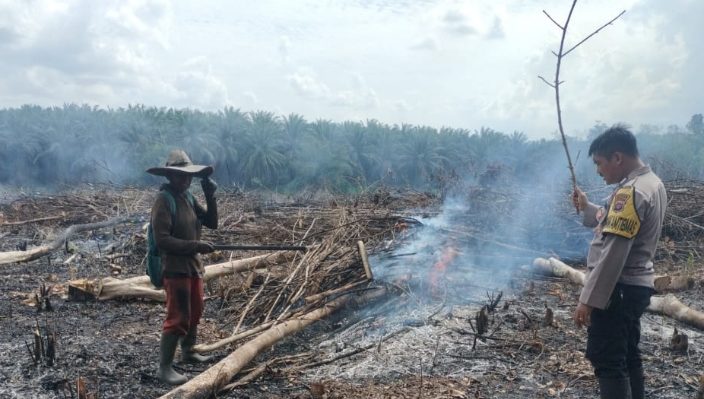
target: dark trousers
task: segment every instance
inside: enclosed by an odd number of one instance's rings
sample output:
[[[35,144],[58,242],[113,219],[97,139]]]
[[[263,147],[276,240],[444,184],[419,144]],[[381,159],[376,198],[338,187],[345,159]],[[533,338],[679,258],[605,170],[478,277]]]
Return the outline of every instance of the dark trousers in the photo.
[[[202,315],[204,306],[203,296],[204,292],[203,287],[203,279],[196,277],[186,277],[170,278],[164,277],[163,283],[166,294],[166,308],[167,314],[166,319],[163,324],[163,332],[169,334],[182,336],[188,334],[193,328],[197,326]]]
[[[591,316],[591,325],[588,330],[588,337],[586,355],[594,367],[595,375],[599,378],[629,378],[629,370],[636,370],[642,368],[641,354],[638,346],[640,339],[640,318],[649,304],[653,290],[647,287],[617,284],[606,309],[593,309]]]

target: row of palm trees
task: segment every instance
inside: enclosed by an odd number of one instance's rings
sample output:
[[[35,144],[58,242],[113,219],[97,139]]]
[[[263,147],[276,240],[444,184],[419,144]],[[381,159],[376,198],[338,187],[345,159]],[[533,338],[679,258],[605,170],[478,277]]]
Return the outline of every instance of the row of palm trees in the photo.
[[[110,109],[69,104],[59,107],[26,106],[0,110],[0,165],[0,183],[49,185],[70,182],[108,182],[136,184],[151,182],[144,169],[162,163],[169,148],[185,148],[196,162],[214,164],[219,182],[253,188],[292,191],[304,188],[320,188],[338,192],[353,192],[379,184],[427,189],[439,188],[451,177],[477,178],[497,169],[519,180],[540,174],[565,160],[558,140],[529,141],[524,133],[505,134],[488,128],[473,130],[407,125],[388,125],[375,120],[335,122],[323,119],[308,121],[300,115],[279,116],[267,111],[246,112],[228,107],[218,112],[138,106]],[[672,133],[644,135],[645,146],[659,162],[691,176],[702,175],[704,160],[700,135]],[[570,139],[570,145],[578,151],[583,151],[588,143],[584,140]],[[586,175],[593,175],[588,160],[583,157],[578,163]]]

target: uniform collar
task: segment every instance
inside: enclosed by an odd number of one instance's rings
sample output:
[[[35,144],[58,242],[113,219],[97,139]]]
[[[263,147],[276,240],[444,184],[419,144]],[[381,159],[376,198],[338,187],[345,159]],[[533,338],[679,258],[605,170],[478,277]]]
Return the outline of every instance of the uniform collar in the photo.
[[[630,181],[638,177],[647,173],[651,172],[651,169],[649,165],[645,165],[643,166],[638,168],[630,172],[627,177],[622,180],[619,184],[619,186],[626,184],[626,182]]]

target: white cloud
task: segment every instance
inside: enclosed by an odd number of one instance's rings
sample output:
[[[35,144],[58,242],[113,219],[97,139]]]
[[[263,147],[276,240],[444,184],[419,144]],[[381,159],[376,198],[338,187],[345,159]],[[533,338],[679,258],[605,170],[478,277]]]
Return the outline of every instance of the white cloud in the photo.
[[[446,27],[446,30],[451,33],[459,35],[474,35],[478,33],[476,29],[468,24],[453,24]]]
[[[298,72],[288,75],[287,79],[290,84],[298,95],[310,99],[324,99],[330,97],[330,89],[323,83],[318,81],[311,71],[307,70],[299,70]]]
[[[496,16],[493,23],[486,36],[489,39],[501,39],[505,37],[505,35],[500,17]]]
[[[438,45],[436,40],[432,37],[427,37],[411,45],[410,48],[413,50],[427,50],[434,51],[438,49]]]
[[[352,74],[351,84],[352,88],[346,89],[332,90],[329,85],[319,80],[311,70],[307,69],[300,69],[298,72],[291,74],[287,77],[288,81],[297,94],[305,98],[337,107],[349,107],[354,109],[375,108],[379,107],[381,103],[376,91],[368,85],[365,79],[358,73]]]
[[[249,106],[255,107],[259,104],[259,100],[256,94],[250,91],[245,91],[242,95]]]
[[[445,14],[442,19],[445,31],[457,35],[474,35],[478,33],[476,28],[473,27],[470,22],[468,17],[460,11],[456,9],[450,9]]]
[[[560,0],[546,0],[539,4],[517,0],[464,2],[459,0],[322,2],[314,0],[253,2],[204,0],[198,3],[157,0],[45,0],[0,2],[0,108],[28,103],[52,105],[74,102],[111,106],[140,103],[151,105],[218,109],[227,103],[235,107],[299,113],[310,119],[375,118],[383,122],[476,128],[483,125],[506,131],[521,130],[534,137],[547,135],[556,129],[553,92],[535,76],[554,74],[555,58],[549,53],[559,42],[559,30],[541,14],[544,8],[559,20],[569,8]],[[579,2],[570,29],[569,43],[574,43],[626,7],[627,13],[567,57],[563,65],[563,92],[565,124],[570,132],[586,131],[596,119],[607,121],[623,120],[636,126],[642,123],[685,123],[693,113],[701,113],[703,53],[699,52],[704,2],[692,0],[626,0],[617,4],[607,0]]]
[[[282,35],[279,39],[279,52],[281,56],[282,61],[284,64],[288,64],[290,62],[290,58],[289,54],[291,46],[291,41],[289,37],[285,35]]]
[[[410,110],[411,108],[407,101],[403,100],[396,100],[393,105],[395,110],[401,112],[406,112]]]
[[[211,110],[220,109],[227,105],[231,105],[227,86],[222,80],[213,73],[212,67],[206,59],[202,57],[197,57],[186,62],[183,67],[182,71],[177,74],[173,80],[172,85],[177,91],[176,101],[180,103],[185,107],[192,106]]]
[[[449,9],[445,14],[443,18],[443,21],[447,23],[452,24],[462,23],[466,22],[466,16],[460,11],[456,9]]]

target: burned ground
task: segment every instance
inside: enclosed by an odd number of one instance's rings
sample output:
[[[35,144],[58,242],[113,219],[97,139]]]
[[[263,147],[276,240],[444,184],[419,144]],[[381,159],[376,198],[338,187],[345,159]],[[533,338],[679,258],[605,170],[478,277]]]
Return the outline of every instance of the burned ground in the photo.
[[[259,355],[235,380],[262,365],[265,370],[252,381],[219,393],[217,397],[384,398],[391,397],[472,398],[595,397],[596,383],[584,355],[585,332],[574,327],[571,316],[580,288],[563,279],[537,275],[519,266],[551,249],[580,266],[580,246],[586,249],[585,237],[568,209],[559,208],[560,218],[572,220],[565,231],[551,225],[553,221],[534,214],[538,227],[560,239],[538,240],[526,225],[515,226],[511,237],[502,229],[487,227],[507,223],[499,216],[512,200],[506,194],[472,189],[464,193],[474,206],[457,208],[452,224],[437,223],[453,205],[425,193],[380,191],[351,198],[314,195],[278,198],[239,193],[221,193],[221,229],[206,236],[215,242],[320,244],[343,224],[356,230],[335,237],[341,248],[360,237],[369,245],[376,282],[392,291],[384,300],[343,310],[282,341]],[[131,215],[131,223],[76,236],[63,249],[35,261],[0,265],[0,380],[0,398],[107,398],[158,397],[171,389],[154,379],[164,305],[144,300],[69,300],[68,282],[76,279],[120,278],[144,275],[144,225],[154,193],[146,189],[90,189],[51,194],[7,194],[2,202],[2,251],[37,246],[70,225],[103,220],[116,214]],[[704,360],[701,331],[665,317],[649,314],[643,317],[643,341],[649,397],[676,398],[696,396]],[[281,286],[275,275],[272,294],[263,289],[265,276],[243,273],[208,283],[206,309],[201,328],[201,342],[212,342],[228,336],[241,317],[243,329],[259,324]],[[693,309],[704,309],[701,263],[702,243],[696,214],[687,204],[699,186],[673,184],[673,205],[657,261],[658,273],[689,274],[698,282],[691,288],[676,295]],[[344,284],[364,273],[355,251],[333,249],[321,268],[338,277],[316,282],[319,291]],[[191,377],[206,369],[243,342],[214,351],[215,359],[207,365],[176,365]],[[672,346],[674,328],[688,336],[687,348]],[[242,310],[257,291],[264,292],[252,311],[242,317]],[[212,254],[207,263],[254,254]],[[284,275],[291,265],[272,271]],[[482,268],[488,261],[503,268]]]

